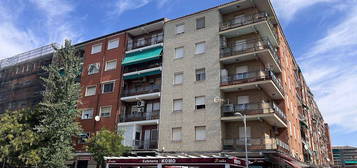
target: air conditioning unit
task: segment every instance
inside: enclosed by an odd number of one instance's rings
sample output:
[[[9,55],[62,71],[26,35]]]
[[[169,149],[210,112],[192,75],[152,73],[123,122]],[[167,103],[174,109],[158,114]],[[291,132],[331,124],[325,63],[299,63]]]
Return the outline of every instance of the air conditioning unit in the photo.
[[[138,108],[140,107],[144,107],[145,105],[145,101],[141,100],[136,102],[138,103],[137,104]]]
[[[223,112],[234,112],[234,105],[232,104],[227,104],[223,105]]]

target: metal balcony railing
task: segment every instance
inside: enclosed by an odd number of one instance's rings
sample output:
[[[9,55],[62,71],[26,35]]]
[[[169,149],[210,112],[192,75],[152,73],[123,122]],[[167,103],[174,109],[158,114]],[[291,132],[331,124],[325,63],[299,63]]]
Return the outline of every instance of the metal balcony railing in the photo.
[[[127,73],[139,71],[147,69],[154,68],[162,66],[162,65],[161,61],[157,61],[153,62],[148,62],[144,63],[139,66],[135,65],[136,66],[126,66],[124,69],[124,73]]]
[[[134,140],[133,145],[134,143],[134,148],[137,150],[148,150],[157,149],[158,147],[158,140]]]
[[[161,85],[149,85],[149,86],[133,88],[134,89],[126,89],[122,91],[122,95],[123,97],[130,96],[138,95],[142,94],[146,94],[151,93],[160,92],[161,88]]]
[[[149,37],[140,38],[129,41],[127,45],[127,50],[131,50],[135,49],[152,45],[162,43],[163,41],[163,33],[158,33],[160,34],[153,35]]]
[[[244,115],[252,115],[270,113],[275,113],[283,122],[287,123],[287,119],[285,114],[284,113],[276,104],[272,102],[273,103],[258,103],[238,104],[226,104],[222,106],[222,117],[236,116],[238,112]]]
[[[272,44],[268,38],[255,38],[253,39],[248,39],[245,41],[240,43],[232,44],[222,47],[220,54],[221,57],[228,57],[243,54],[249,53],[257,51],[260,51],[265,49],[269,49],[271,52],[273,58],[279,65],[280,67],[280,60],[275,49]]]
[[[286,153],[290,150],[289,145],[277,138],[247,138],[247,141],[248,151],[270,150],[276,150],[281,151]],[[243,138],[224,138],[223,141],[223,146],[225,150],[232,150],[244,152],[245,146],[245,139]]]
[[[126,114],[120,114],[120,122],[126,122],[139,121],[152,120],[159,119],[159,114],[160,110],[156,110],[158,111],[146,112],[138,112]]]
[[[275,37],[276,38],[277,36],[274,30],[274,27],[271,22],[269,18],[269,16],[267,12],[259,12],[261,13],[249,14],[251,15],[246,15],[239,17],[231,19],[220,24],[220,31],[223,31],[231,29],[240,27],[251,24],[257,23],[261,21],[267,21],[268,24],[270,28],[273,32],[273,34]]]
[[[246,83],[264,80],[272,80],[273,82],[282,94],[284,94],[284,91],[280,81],[275,75],[272,71],[250,71],[252,72],[238,73],[233,75],[223,76],[221,78],[221,86],[232,85],[238,84],[241,83]]]

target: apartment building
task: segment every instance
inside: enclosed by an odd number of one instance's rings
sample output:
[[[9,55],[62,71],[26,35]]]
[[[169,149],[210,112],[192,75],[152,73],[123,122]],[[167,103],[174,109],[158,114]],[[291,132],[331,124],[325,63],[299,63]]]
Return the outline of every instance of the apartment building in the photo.
[[[245,138],[247,138],[247,147],[250,166],[259,167],[329,167],[333,162],[328,126],[324,121],[311,92],[291,51],[270,1],[266,0],[239,0],[171,20],[164,18],[89,40],[75,45],[81,52],[83,58],[82,73],[80,78],[81,94],[79,107],[83,112],[78,120],[82,126],[83,132],[75,142],[76,157],[74,162],[68,162],[75,167],[96,167],[93,158],[84,149],[86,139],[102,128],[122,132],[124,136],[123,144],[132,147],[132,155],[141,156],[166,156],[170,158],[174,155],[192,161],[191,158],[208,158],[213,160],[222,157],[233,162],[232,156],[241,158],[245,157]],[[28,69],[27,62],[4,67],[2,60],[0,70],[14,74]],[[2,94],[9,89],[1,89],[0,105],[8,107],[5,102],[15,102],[15,99],[5,99],[3,104]],[[9,84],[10,77],[0,72],[2,85]],[[44,61],[41,56],[41,65],[48,65],[52,60]],[[246,116],[246,134],[243,120]],[[16,82],[25,83],[15,78]]]
[[[329,150],[327,146],[329,139],[326,135],[327,125],[325,125],[311,93],[308,89],[297,64],[291,52],[278,20],[272,7],[270,1],[254,0],[252,1],[236,1],[175,19],[166,22],[164,28],[164,48],[161,98],[161,106],[159,130],[159,150],[165,152],[202,153],[223,153],[240,157],[244,157],[244,138],[248,138],[248,155],[253,166],[267,167],[271,166],[286,165],[292,167],[313,165],[319,167],[330,165],[331,161],[328,156]],[[244,134],[243,118],[240,114],[245,115],[247,119],[247,135]],[[310,128],[306,126],[304,117],[308,118],[311,123]],[[306,129],[315,135],[307,136]],[[301,88],[306,89],[303,96]],[[303,102],[303,97],[309,104]],[[310,114],[303,114],[306,110]],[[300,74],[300,78],[295,77]]]
[[[156,149],[158,145],[158,128],[160,112],[161,84],[162,59],[163,45],[163,28],[165,19],[161,19],[141,26],[139,26],[126,31],[127,35],[127,45],[124,59],[121,66],[123,67],[122,84],[122,90],[120,99],[122,104],[118,126],[118,130],[123,132],[124,136],[124,145],[129,146],[139,153],[145,152],[146,153]]]
[[[333,147],[334,168],[348,168],[357,167],[357,149],[356,147],[348,146],[337,146]]]
[[[48,75],[40,67],[49,65],[52,62],[53,52],[51,45],[47,45],[24,53],[22,53],[6,59],[0,60],[0,114],[5,112],[23,108],[28,108],[32,107],[37,104],[42,100],[42,95],[41,93],[44,89],[42,85],[40,77],[45,77]]]

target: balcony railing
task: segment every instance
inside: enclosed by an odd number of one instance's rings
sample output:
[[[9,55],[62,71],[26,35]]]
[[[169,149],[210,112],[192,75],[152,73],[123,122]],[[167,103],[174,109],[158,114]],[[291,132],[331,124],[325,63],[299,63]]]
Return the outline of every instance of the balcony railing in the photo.
[[[238,112],[244,115],[254,115],[259,114],[274,113],[282,120],[286,123],[287,123],[286,115],[284,113],[276,104],[272,102],[273,103],[258,103],[238,104],[226,104],[222,106],[222,117],[225,117],[236,116]]]
[[[237,55],[244,54],[252,52],[259,51],[266,49],[269,49],[271,52],[274,60],[280,65],[280,60],[275,49],[272,44],[268,38],[264,38],[260,39],[259,38],[257,39],[248,39],[245,41],[240,43],[229,45],[225,47],[222,48],[220,54],[221,57],[228,57]]]
[[[239,17],[231,19],[220,24],[220,31],[223,31],[231,29],[240,27],[251,24],[260,22],[261,21],[267,21],[268,24],[271,30],[273,30],[275,38],[277,36],[275,33],[274,28],[270,20],[269,21],[269,17],[268,13],[264,12],[259,12],[261,13],[250,14],[252,15],[246,15]]]
[[[136,66],[128,66],[124,68],[124,73],[127,73],[139,71],[152,68],[160,67],[162,64],[161,62],[157,61],[151,63],[149,63],[151,62],[142,64],[140,66],[134,65]]]
[[[161,88],[161,86],[159,85],[149,85],[149,86],[133,88],[134,89],[127,89],[123,90],[122,96],[124,97],[128,96],[132,96],[136,95],[145,94],[151,93],[160,92]]]
[[[126,114],[124,113],[125,114],[120,114],[120,122],[126,122],[139,121],[152,120],[159,119],[159,112],[161,111],[157,110],[159,111],[147,112],[139,112]]]
[[[275,138],[248,138],[247,141],[248,151],[270,150],[276,150],[281,151],[286,153],[290,150],[289,145],[288,145],[279,139]],[[223,141],[224,149],[227,150],[234,150],[243,152],[245,148],[245,139],[243,138],[224,138]]]
[[[163,41],[163,33],[158,33],[160,34],[150,36],[150,37],[141,38],[132,40],[128,42],[127,46],[127,50],[130,50],[135,49],[152,45],[162,43]]]
[[[223,76],[221,78],[221,86],[231,85],[235,85],[235,84],[252,82],[266,80],[272,80],[274,84],[275,84],[282,94],[284,94],[284,91],[280,81],[275,75],[272,71],[251,71],[253,72],[238,73],[233,75]]]
[[[148,150],[157,149],[158,147],[158,141],[156,140],[134,140],[134,148],[137,150]]]

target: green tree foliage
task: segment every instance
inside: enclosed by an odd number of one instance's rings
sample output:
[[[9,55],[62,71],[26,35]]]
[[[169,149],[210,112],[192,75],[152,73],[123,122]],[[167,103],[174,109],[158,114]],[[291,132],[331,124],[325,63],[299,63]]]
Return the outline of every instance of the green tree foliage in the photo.
[[[77,53],[76,49],[72,46],[70,41],[66,40],[64,46],[61,48],[54,47],[55,53],[53,63],[47,67],[42,67],[48,74],[48,78],[42,78],[45,89],[43,101],[38,105],[39,117],[39,124],[36,128],[42,140],[39,142],[41,158],[40,167],[61,168],[65,168],[65,161],[71,158],[73,153],[72,138],[80,133],[81,130],[78,123],[74,119],[79,116],[79,111],[77,107],[79,96],[80,87],[78,82],[76,82],[76,78],[80,75],[80,58],[75,54]]]
[[[4,114],[0,117],[0,136],[1,134],[0,143],[0,161],[4,164],[0,166],[9,165],[13,167],[27,166],[36,165],[40,162],[40,157],[37,143],[39,138],[34,129],[35,124],[36,126],[35,111],[28,109],[22,109],[16,111],[8,112]]]
[[[104,161],[104,157],[107,156],[120,156],[126,153],[130,150],[130,148],[123,145],[122,144],[123,137],[121,133],[119,134],[115,132],[112,132],[108,130],[104,129],[103,129],[95,133],[97,134],[89,139],[88,140],[88,151],[91,153],[98,164],[103,166],[105,162]]]

